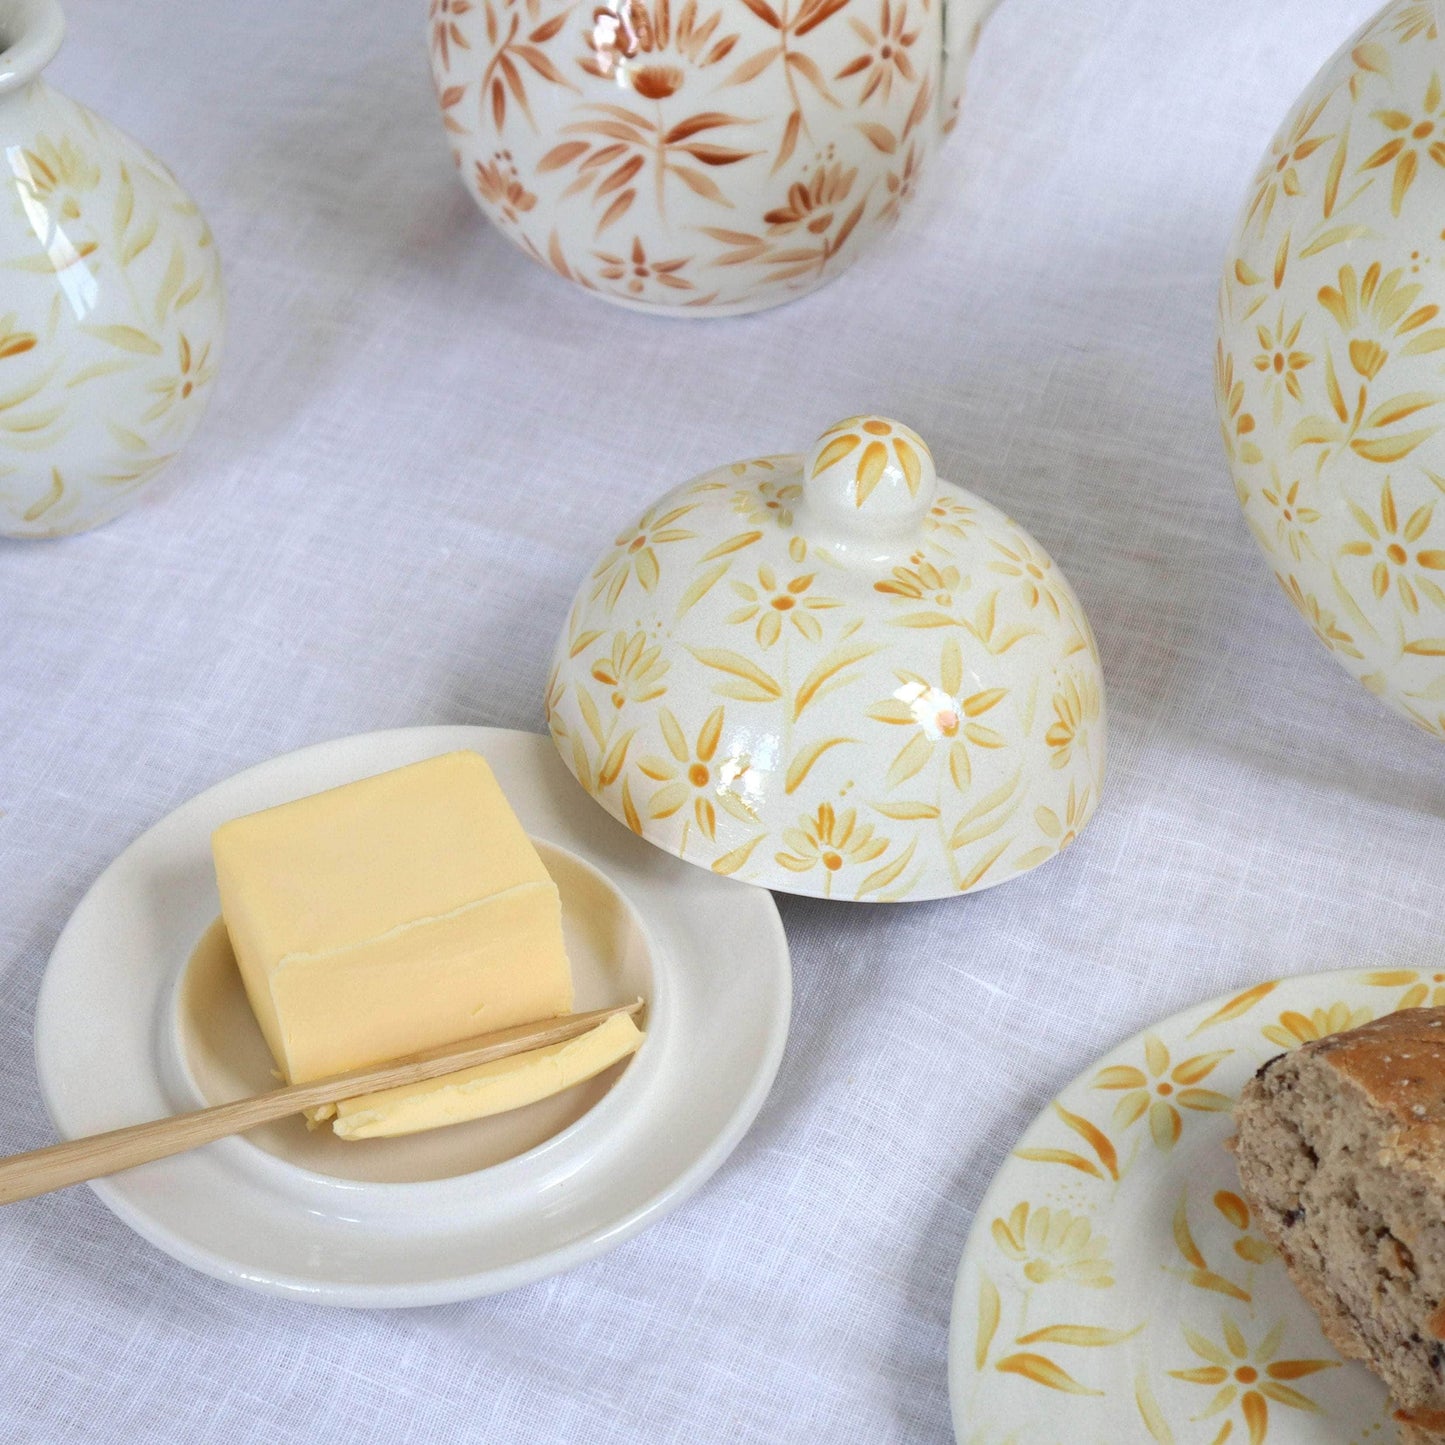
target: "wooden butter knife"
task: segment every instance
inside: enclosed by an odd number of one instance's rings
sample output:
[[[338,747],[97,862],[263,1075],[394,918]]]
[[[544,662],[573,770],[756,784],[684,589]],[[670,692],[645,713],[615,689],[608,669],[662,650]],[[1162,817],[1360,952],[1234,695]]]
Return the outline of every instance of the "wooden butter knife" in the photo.
[[[643,999],[632,1003],[509,1028],[319,1080],[288,1085],[263,1094],[167,1118],[121,1128],[0,1159],[0,1204],[18,1201],[189,1150],[311,1108],[386,1089],[416,1083],[576,1038],[618,1014],[636,1015],[643,1007]]]

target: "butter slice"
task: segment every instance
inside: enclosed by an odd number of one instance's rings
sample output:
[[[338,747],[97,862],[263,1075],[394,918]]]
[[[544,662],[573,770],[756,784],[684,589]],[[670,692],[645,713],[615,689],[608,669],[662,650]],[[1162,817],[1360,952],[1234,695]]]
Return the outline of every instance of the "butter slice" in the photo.
[[[620,1013],[577,1038],[423,1082],[360,1096],[337,1104],[333,1129],[342,1139],[355,1140],[402,1135],[497,1114],[538,1101],[591,1078],[636,1050],[645,1039],[630,1017]]]
[[[291,1083],[310,1080],[525,1022],[570,1013],[573,995],[556,887],[482,756],[459,750],[225,823],[212,838],[222,909],[250,1003],[279,1068]]]

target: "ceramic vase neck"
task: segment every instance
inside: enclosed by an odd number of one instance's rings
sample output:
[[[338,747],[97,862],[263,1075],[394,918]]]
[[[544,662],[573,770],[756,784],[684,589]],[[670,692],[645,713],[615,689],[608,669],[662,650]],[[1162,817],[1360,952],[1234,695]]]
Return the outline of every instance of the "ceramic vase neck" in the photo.
[[[63,40],[65,27],[64,17],[56,0],[0,0],[0,106],[12,95],[20,94],[39,77],[58,51]]]

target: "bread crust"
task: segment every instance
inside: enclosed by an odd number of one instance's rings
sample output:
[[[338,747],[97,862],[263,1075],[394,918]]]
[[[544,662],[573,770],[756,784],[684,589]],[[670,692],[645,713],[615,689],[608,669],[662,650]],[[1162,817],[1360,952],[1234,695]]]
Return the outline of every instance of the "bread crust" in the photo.
[[[1445,1171],[1445,1008],[1405,1010],[1305,1045],[1266,1063],[1242,1093],[1236,1113],[1241,1184],[1261,1231],[1279,1252],[1297,1289],[1315,1311],[1325,1335],[1341,1355],[1362,1360],[1385,1377],[1395,1393],[1395,1417],[1403,1445],[1445,1445]]]
[[[1387,1114],[1397,1127],[1392,1146],[1402,1164],[1430,1170],[1437,1179],[1445,1179],[1445,1007],[1402,1010],[1344,1032],[1302,1046],[1360,1089],[1372,1105]]]

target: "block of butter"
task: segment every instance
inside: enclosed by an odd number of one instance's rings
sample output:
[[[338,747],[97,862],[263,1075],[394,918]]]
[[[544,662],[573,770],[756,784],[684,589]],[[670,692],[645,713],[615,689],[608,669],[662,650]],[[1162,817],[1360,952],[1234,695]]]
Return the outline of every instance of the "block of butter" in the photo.
[[[346,1100],[336,1106],[335,1132],[344,1139],[364,1139],[395,1136],[497,1114],[529,1104],[588,1080],[636,1050],[645,1038],[628,1015],[616,1015],[578,1038],[438,1078]]]
[[[228,822],[213,834],[213,852],[223,913],[248,997],[277,1065],[289,1082],[306,1081],[491,1031],[568,1013],[574,1000],[557,889],[482,756],[459,750]]]

